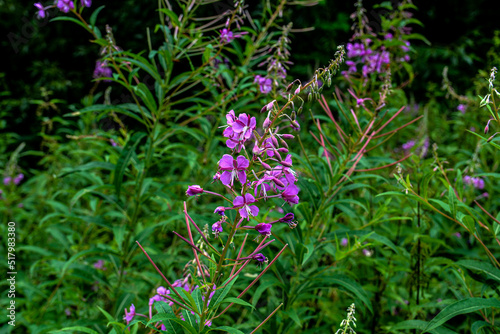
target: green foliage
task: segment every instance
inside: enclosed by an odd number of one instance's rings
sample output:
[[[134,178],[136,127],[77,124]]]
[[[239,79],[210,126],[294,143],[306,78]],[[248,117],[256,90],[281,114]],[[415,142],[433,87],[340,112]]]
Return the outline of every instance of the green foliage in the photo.
[[[456,88],[450,79],[459,74],[459,62],[473,64],[481,55],[465,52],[475,41],[466,38],[456,49],[434,47],[417,29],[423,25],[418,8],[409,1],[398,3],[386,1],[366,10],[360,0],[355,7],[352,43],[360,43],[373,54],[387,52],[390,61],[378,70],[363,72],[370,61],[343,53],[342,47],[312,71],[305,59],[316,53],[290,49],[296,42],[311,42],[294,27],[306,11],[326,11],[328,3],[309,8],[310,1],[214,4],[210,1],[160,1],[157,8],[145,8],[136,15],[156,17],[154,21],[130,22],[130,28],[106,24],[115,5],[82,8],[77,0],[77,9],[65,15],[54,9],[48,27],[73,27],[84,31],[96,47],[80,52],[93,67],[96,57],[110,71],[95,78],[83,96],[71,97],[60,70],[53,62],[39,59],[30,66],[41,73],[27,91],[30,97],[17,100],[2,73],[0,169],[4,180],[0,187],[1,254],[15,253],[12,269],[4,260],[3,271],[16,271],[15,298],[3,293],[0,304],[4,308],[16,301],[16,330],[32,333],[132,333],[168,331],[174,333],[357,333],[499,333],[500,255],[499,172],[497,129],[500,123],[496,74],[499,41],[497,31],[487,52],[487,68],[476,68],[477,76]],[[221,157],[228,152],[223,132],[229,110],[258,118],[254,139],[262,145],[268,130],[260,124],[271,117],[269,128],[294,131],[295,139],[278,145],[292,157],[301,202],[292,206],[281,198],[259,198],[260,214],[240,225],[277,221],[292,212],[296,218],[288,224],[273,224],[270,244],[259,251],[272,260],[260,267],[251,258],[260,241],[256,230],[235,224],[240,217],[231,200],[225,204],[229,222],[218,236],[210,231],[220,199],[205,194],[186,200],[186,188],[195,184],[225,196],[240,195],[213,181]],[[349,30],[348,12],[338,12],[335,22],[317,21],[317,28],[332,33],[324,50],[335,50],[338,43],[332,36]],[[11,116],[11,112],[32,110],[33,124],[26,133],[11,130],[21,122]],[[442,89],[429,79],[425,99],[417,87],[437,67],[442,78]],[[238,153],[250,159],[255,173],[247,178],[261,178],[252,144]],[[160,285],[169,291],[167,299],[153,300]],[[255,79],[257,75],[271,79],[268,92]],[[356,71],[339,65],[343,60],[356,61]],[[232,31],[234,39],[224,41],[221,37],[224,27]],[[137,308],[132,321],[123,320],[132,304]],[[69,57],[62,38],[53,43]],[[80,90],[89,83],[82,80],[73,84]],[[259,157],[270,163],[274,160],[262,153]],[[3,318],[7,333],[14,330]],[[420,62],[432,63],[423,71]]]

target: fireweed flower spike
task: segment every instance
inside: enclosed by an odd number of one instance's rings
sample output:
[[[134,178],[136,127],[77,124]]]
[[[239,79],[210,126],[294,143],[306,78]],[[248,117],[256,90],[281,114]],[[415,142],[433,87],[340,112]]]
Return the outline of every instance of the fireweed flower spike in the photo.
[[[224,185],[233,187],[234,179],[237,178],[243,186],[245,183],[247,178],[246,174],[246,170],[249,166],[249,161],[243,156],[239,156],[235,160],[231,155],[225,154],[219,162],[219,167],[222,172],[220,180]]]
[[[234,200],[233,202],[234,208],[239,208],[239,212],[242,218],[247,218],[247,220],[249,220],[251,215],[252,216],[257,216],[259,212],[259,208],[255,205],[249,205],[256,202],[255,198],[250,194],[249,195],[248,193],[243,196],[237,196]]]

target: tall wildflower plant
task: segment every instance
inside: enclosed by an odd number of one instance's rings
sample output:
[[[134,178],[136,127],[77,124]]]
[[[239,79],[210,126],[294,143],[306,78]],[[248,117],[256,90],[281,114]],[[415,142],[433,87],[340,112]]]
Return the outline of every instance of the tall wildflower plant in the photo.
[[[109,319],[116,317],[134,297],[126,288],[131,279],[126,272],[138,261],[134,255],[140,247],[155,266],[159,269],[142,242],[156,230],[178,218],[164,213],[175,208],[177,196],[159,180],[161,167],[165,174],[193,176],[186,167],[179,171],[167,161],[181,159],[194,170],[197,163],[211,164],[220,140],[232,151],[219,157],[213,180],[223,185],[228,195],[209,191],[198,185],[189,185],[187,196],[212,195],[224,200],[213,215],[221,218],[210,227],[217,240],[224,240],[220,246],[209,242],[210,234],[189,215],[185,204],[182,215],[187,224],[188,236],[177,235],[194,253],[181,278],[173,283],[165,278],[167,287],[158,287],[145,313],[137,302],[126,309],[124,318],[126,322],[141,321],[148,327],[159,329],[186,328],[190,331],[202,332],[228,309],[217,312],[242,269],[251,262],[266,263],[268,259],[260,252],[269,246],[272,224],[284,223],[292,227],[296,224],[292,212],[272,221],[260,212],[263,202],[276,200],[291,206],[299,202],[299,186],[287,143],[301,127],[297,115],[304,102],[298,95],[317,93],[319,80],[330,80],[344,58],[343,49],[325,69],[318,70],[313,81],[296,86],[280,106],[290,55],[289,36],[292,25],[278,26],[283,11],[288,2],[284,0],[272,5],[267,3],[257,15],[262,23],[257,25],[243,1],[236,1],[233,6],[215,16],[201,17],[196,14],[208,8],[212,1],[159,1],[159,24],[153,29],[147,29],[147,52],[126,51],[126,43],[116,38],[111,26],[96,24],[103,5],[88,13],[96,5],[90,1],[58,1],[50,5],[34,4],[39,18],[75,23],[90,33],[99,48],[93,73],[95,85],[79,107],[66,116],[82,119],[85,129],[68,137],[80,145],[108,145],[104,157],[94,156],[81,166],[66,169],[58,178],[84,175],[84,185],[72,194],[68,212],[61,212],[62,218],[77,217],[88,225],[83,236],[85,240],[104,233],[113,241],[105,248],[86,248],[82,239],[70,252],[71,262],[86,258],[84,265],[92,267],[93,277],[98,277],[91,290],[108,296],[108,303],[117,307],[110,313],[102,310]],[[245,241],[241,242],[238,255],[232,250],[243,229],[264,238],[245,255]],[[60,293],[72,268],[60,274],[59,283],[44,306],[44,314]],[[263,123],[257,127],[256,109],[266,114]],[[207,182],[207,175],[194,172],[202,185]],[[216,139],[219,126],[224,126],[223,140]],[[195,241],[191,226],[200,234],[201,240]],[[202,148],[187,145],[194,138]],[[90,171],[109,171],[109,175],[99,173],[97,177]],[[126,325],[114,323],[115,330],[122,330]],[[95,127],[97,119],[108,132]],[[229,303],[245,303],[238,299],[229,299]],[[175,148],[185,150],[185,154],[175,153]],[[270,267],[284,248],[269,262]],[[294,3],[308,6],[308,0]],[[103,277],[105,271],[112,268],[112,272]],[[240,296],[254,284],[256,279]]]

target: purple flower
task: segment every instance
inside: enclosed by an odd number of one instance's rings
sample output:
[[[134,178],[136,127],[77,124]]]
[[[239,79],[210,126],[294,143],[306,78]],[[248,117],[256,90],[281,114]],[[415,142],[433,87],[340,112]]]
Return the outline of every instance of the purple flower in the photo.
[[[220,31],[221,34],[220,37],[222,43],[230,43],[235,37],[233,36],[233,32],[230,31],[226,28],[225,28]]]
[[[222,223],[221,221],[216,221],[212,226],[212,231],[216,238],[218,237],[219,233],[221,233],[223,232]]]
[[[293,221],[294,219],[295,218],[293,213],[287,213],[285,216],[279,219],[279,222],[287,223],[287,224]]]
[[[387,40],[391,40],[393,39],[393,35],[392,33],[388,33],[383,37]]]
[[[484,189],[485,185],[484,180],[478,177],[464,176],[463,179],[464,184],[473,186],[477,189],[481,190]]]
[[[101,259],[99,260],[93,264],[94,268],[101,270],[102,270],[106,269],[104,267],[104,261]]]
[[[96,60],[96,65],[93,74],[93,78],[96,79],[106,77],[112,77],[112,69],[107,66],[107,62],[106,61],[102,61],[102,62],[98,60],[97,62]],[[106,82],[111,82],[111,80],[103,80]]]
[[[456,236],[454,237],[460,238],[458,239],[462,238],[462,237],[460,232],[456,232],[454,235]]]
[[[3,180],[4,185],[8,185],[10,184],[12,179],[10,178],[12,177],[5,177]]]
[[[229,148],[234,149],[236,148],[237,152],[240,152],[243,147],[245,142],[252,136],[252,134],[256,127],[256,121],[255,117],[250,117],[245,114],[239,114],[237,118],[233,110],[231,110],[226,116],[227,122],[227,126],[223,133],[224,137],[228,138],[226,144]]]
[[[406,143],[402,145],[402,148],[405,150],[409,150],[414,147],[415,143],[415,141],[413,140],[411,140]]]
[[[92,1],[93,0],[81,0],[81,6],[84,7],[91,7]]]
[[[64,311],[65,313],[68,317],[71,316],[71,310],[68,308],[67,307]]]
[[[346,246],[348,245],[348,239],[346,238],[342,238],[341,241],[341,245],[345,247]]]
[[[457,110],[461,112],[463,114],[465,114],[466,110],[466,105],[462,104],[460,104],[457,106]]]
[[[225,207],[221,206],[220,206],[216,208],[214,212],[215,213],[220,215],[223,216],[225,215]]]
[[[161,295],[165,295],[164,296],[169,294],[171,292],[165,288],[166,287],[161,286],[157,288],[157,294]]]
[[[281,193],[281,197],[290,205],[298,204],[299,200],[299,198],[297,195],[300,190],[296,185],[292,184],[291,184]]]
[[[193,186],[188,186],[186,193],[187,196],[194,196],[202,193],[205,191],[198,185],[191,185]]]
[[[232,187],[235,177],[239,180],[243,186],[246,181],[246,170],[249,166],[249,161],[243,156],[239,156],[235,160],[231,155],[225,154],[219,162],[219,167],[222,172],[220,180],[224,185]]]
[[[261,253],[258,253],[254,255],[253,254],[252,258],[257,261],[260,263],[258,264],[266,263],[268,262],[267,258]]]
[[[124,320],[128,321],[127,322],[127,324],[130,323],[135,315],[135,308],[134,304],[131,304],[129,313],[125,308],[125,313]]]
[[[21,173],[19,174],[14,178],[13,182],[16,186],[17,185],[24,179],[24,175]]]
[[[75,9],[74,8],[74,4],[72,0],[56,0],[57,2],[57,6],[62,12],[67,13],[71,10]]]
[[[248,193],[243,196],[237,196],[234,200],[233,202],[234,208],[240,208],[239,211],[241,217],[245,218],[250,219],[250,215],[255,217],[256,216],[257,216],[259,212],[259,208],[255,205],[249,205],[256,202],[255,198],[250,194],[249,195]]]
[[[265,94],[269,93],[272,89],[272,79],[260,76],[261,75],[257,75],[256,77],[255,75],[254,83],[258,83],[260,87],[260,91]]]
[[[255,230],[264,236],[270,236],[271,234],[271,232],[272,224],[266,223],[260,223],[255,226]]]
[[[46,12],[47,8],[48,7],[42,7],[44,6],[40,3],[35,3],[34,6],[37,7],[38,11],[37,15],[39,19],[41,18],[45,18],[47,14]]]

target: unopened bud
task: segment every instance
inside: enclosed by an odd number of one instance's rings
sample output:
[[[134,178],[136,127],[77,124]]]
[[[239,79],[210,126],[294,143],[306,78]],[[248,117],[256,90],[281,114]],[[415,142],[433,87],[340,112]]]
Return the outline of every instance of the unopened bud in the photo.
[[[271,122],[268,116],[264,121],[263,124],[263,128],[266,129],[270,126]]]
[[[294,94],[295,95],[299,94],[301,90],[301,85],[299,85],[295,91]]]
[[[271,136],[271,139],[274,147],[279,147],[279,144],[275,136]]]
[[[285,141],[281,138],[280,137],[280,142],[282,146],[286,147],[288,150],[288,144],[285,142],[287,141]]]
[[[261,161],[261,164],[263,168],[269,171],[272,171],[272,167],[266,163]]]
[[[285,187],[285,184],[283,182],[276,178],[274,178],[272,179],[275,184],[280,187]]]
[[[290,134],[284,134],[280,136],[283,138],[286,139],[294,139],[294,135]]]
[[[292,163],[287,162],[284,160],[279,162],[282,166],[286,167],[290,167],[289,168],[293,166]]]
[[[283,148],[279,148],[278,151],[278,152],[285,153],[285,154],[289,152],[290,151],[286,148],[282,147]]]

